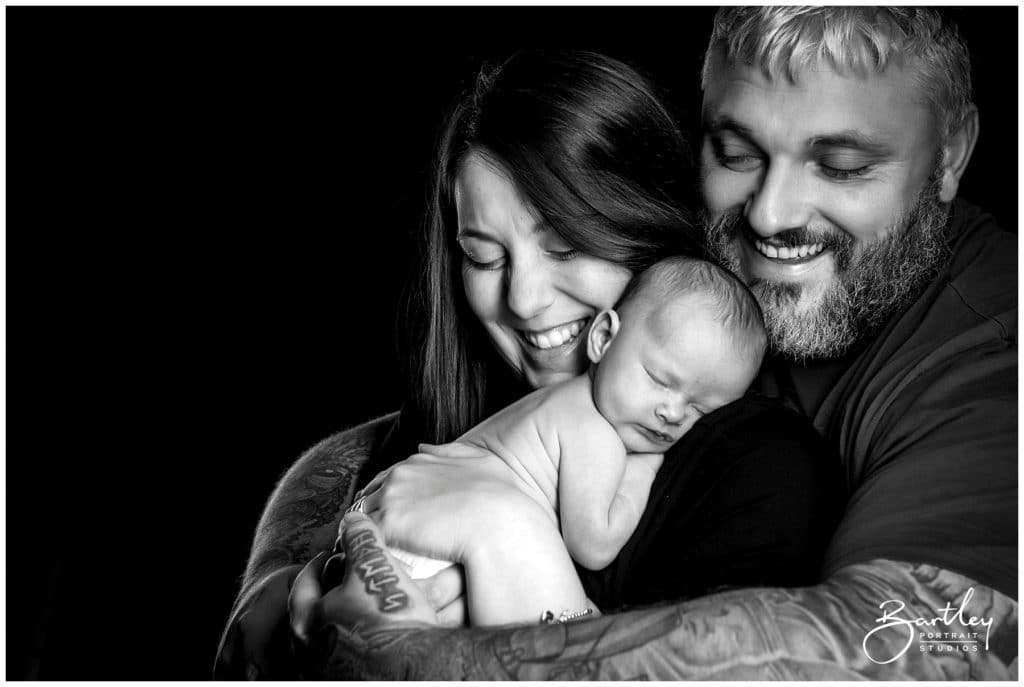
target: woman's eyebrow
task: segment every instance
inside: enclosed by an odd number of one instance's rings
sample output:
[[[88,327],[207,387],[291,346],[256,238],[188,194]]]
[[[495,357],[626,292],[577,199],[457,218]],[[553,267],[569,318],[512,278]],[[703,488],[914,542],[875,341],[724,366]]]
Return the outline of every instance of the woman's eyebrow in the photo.
[[[497,242],[497,240],[494,236],[483,231],[472,227],[460,227],[457,233],[457,239],[468,238],[472,238],[486,241]]]

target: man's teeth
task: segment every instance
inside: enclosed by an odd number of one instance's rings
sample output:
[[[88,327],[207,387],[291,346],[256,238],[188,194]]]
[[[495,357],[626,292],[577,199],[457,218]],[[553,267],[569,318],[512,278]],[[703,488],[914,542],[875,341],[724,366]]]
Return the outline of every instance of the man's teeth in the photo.
[[[807,244],[790,247],[776,247],[760,241],[755,241],[754,245],[757,251],[769,258],[787,260],[807,257],[816,255],[824,249],[824,243]]]
[[[523,332],[525,339],[534,346],[541,349],[548,349],[563,345],[575,339],[579,334],[582,327],[583,321],[577,321],[570,324],[553,328],[540,333]]]

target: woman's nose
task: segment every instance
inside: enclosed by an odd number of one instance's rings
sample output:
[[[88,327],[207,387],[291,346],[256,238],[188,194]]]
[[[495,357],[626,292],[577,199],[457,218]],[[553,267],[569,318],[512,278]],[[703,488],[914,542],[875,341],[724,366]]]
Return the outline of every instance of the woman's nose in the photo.
[[[545,310],[554,302],[554,290],[550,274],[541,265],[533,264],[520,266],[513,265],[508,276],[507,301],[508,307],[515,316],[525,321],[537,316]]]
[[[748,222],[752,230],[761,237],[768,238],[785,231],[802,228],[806,226],[810,218],[809,190],[804,187],[802,168],[798,164],[785,161],[774,161],[766,167],[760,182],[748,200],[746,212]]]

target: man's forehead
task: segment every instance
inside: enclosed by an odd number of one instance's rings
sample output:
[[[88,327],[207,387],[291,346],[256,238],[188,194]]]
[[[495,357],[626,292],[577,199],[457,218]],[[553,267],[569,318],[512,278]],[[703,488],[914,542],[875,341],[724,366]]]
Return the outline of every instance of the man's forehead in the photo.
[[[825,61],[810,65],[789,77],[784,74],[769,74],[759,66],[726,63],[720,58],[713,63],[706,82],[702,114],[705,128],[711,131],[727,128],[745,135],[764,129],[810,139],[828,137],[867,144],[919,134],[934,123],[928,105],[918,94],[919,88],[911,68],[891,65],[884,73],[857,74],[851,71],[841,71]]]

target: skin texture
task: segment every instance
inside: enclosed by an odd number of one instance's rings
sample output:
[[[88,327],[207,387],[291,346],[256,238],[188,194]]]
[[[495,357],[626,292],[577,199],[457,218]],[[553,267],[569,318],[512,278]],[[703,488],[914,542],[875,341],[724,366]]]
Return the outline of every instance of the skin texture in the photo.
[[[342,585],[322,596],[314,574],[305,575],[292,587],[292,616],[310,642],[300,653],[305,676],[339,679],[871,679],[1017,679],[1017,603],[958,574],[916,561],[873,560],[844,568],[817,586],[799,589],[744,589],[679,604],[608,616],[564,626],[526,626],[494,630],[430,628],[430,618],[401,615],[426,603],[415,586],[401,579],[393,585],[409,598],[406,607],[386,614],[363,580],[350,574]],[[852,90],[827,72],[810,74],[817,87],[769,88],[752,73],[721,77],[737,90],[716,90],[721,82],[711,79],[704,116],[711,132],[724,130],[709,110],[729,106],[746,133],[742,139],[704,140],[704,195],[712,215],[739,208],[753,229],[767,238],[802,227],[853,237],[855,250],[878,237],[921,191],[940,149],[943,166],[939,172],[941,201],[951,200],[973,144],[973,134],[940,143],[906,106],[912,92],[903,81],[869,81]],[[490,285],[492,306],[508,288],[508,314],[497,310],[490,320],[474,305],[477,316],[506,335],[505,345],[491,332],[507,360],[536,384],[547,383],[528,366],[536,360],[515,333],[528,322],[551,326],[594,314],[583,307],[543,322],[534,315],[562,300],[546,297],[566,292],[518,280],[522,276],[561,274],[545,263],[560,246],[537,250],[510,254],[512,265]],[[332,508],[330,495],[309,516],[288,510],[289,488],[283,483],[264,520],[284,536],[264,539],[290,544],[261,547],[256,571],[287,565],[289,553],[309,547],[308,524],[316,528]],[[871,119],[880,130],[902,122],[887,139],[884,159],[862,160],[862,152],[808,143],[805,125],[831,133],[848,129],[843,111]],[[874,633],[889,601],[903,605],[898,617],[931,622],[929,629],[966,634],[980,631],[978,645],[940,644],[944,650],[922,651],[921,637],[909,636],[906,624]],[[763,264],[767,277],[807,283],[812,307],[814,292],[836,273],[828,254],[798,266]],[[825,168],[854,167],[869,161],[873,171],[854,180],[829,177]],[[237,674],[248,674],[246,658],[263,653],[221,651]],[[537,235],[532,228],[513,220],[510,235],[520,240]],[[325,475],[307,464],[304,479]],[[355,528],[380,537],[369,521]],[[481,275],[465,271],[467,291],[478,288],[468,278]],[[751,275],[758,257],[745,254]],[[764,124],[770,130],[752,137],[751,130]],[[225,637],[237,639],[238,632],[231,627]],[[754,154],[733,148],[746,145]],[[729,101],[729,92],[743,103]]]
[[[428,629],[419,621],[384,623],[383,613],[352,613],[367,597],[351,578],[317,603],[346,607],[346,622],[325,622],[323,612],[308,613],[321,619],[311,627],[314,639],[306,656],[306,677],[338,679],[526,679],[718,679],[741,680],[774,679],[1016,679],[1017,603],[964,577],[926,565],[880,560],[845,568],[821,585],[803,589],[750,589],[709,596],[694,601],[565,625],[516,627],[494,630]],[[931,651],[917,638],[921,630],[977,637],[973,646],[952,640]],[[899,613],[890,613],[890,626],[872,633],[884,614],[879,605],[892,599],[905,604]],[[361,516],[351,524],[368,539],[381,537],[373,522]],[[892,623],[891,618],[920,619],[933,625],[924,628]],[[307,575],[295,585],[316,584],[314,575]],[[411,597],[416,589],[405,583]]]
[[[601,414],[614,428],[630,453],[662,453],[683,436],[700,417],[741,397],[753,381],[759,360],[743,360],[732,343],[731,334],[718,322],[700,297],[689,295],[661,305],[632,304],[618,315],[613,311],[602,312],[596,319],[589,336],[591,359],[600,364],[592,369],[594,402]]]
[[[541,223],[500,168],[475,152],[468,156],[457,179],[455,193],[459,224],[459,242],[464,253],[463,280],[469,304],[504,359],[535,389],[582,374],[588,365],[582,333],[597,313],[614,305],[632,276],[630,272],[607,261],[581,254]],[[543,349],[531,344],[523,332],[540,334],[578,321],[581,333],[559,346]]]
[[[784,79],[770,79],[757,67],[726,65],[719,54],[708,83],[703,104],[704,136],[701,154],[703,199],[712,222],[731,210],[741,212],[751,232],[735,237],[733,244],[740,276],[749,282],[755,279],[801,286],[798,310],[821,308],[825,287],[835,279],[840,268],[830,248],[808,260],[786,261],[767,257],[754,248],[753,237],[773,246],[825,243],[841,234],[852,241],[853,258],[887,234],[914,205],[941,158],[939,201],[952,201],[976,138],[973,119],[960,131],[943,142],[935,128],[935,120],[918,91],[913,64],[862,77],[840,74],[823,63],[803,70],[794,84]]]

